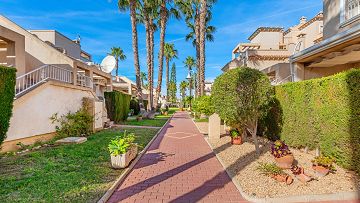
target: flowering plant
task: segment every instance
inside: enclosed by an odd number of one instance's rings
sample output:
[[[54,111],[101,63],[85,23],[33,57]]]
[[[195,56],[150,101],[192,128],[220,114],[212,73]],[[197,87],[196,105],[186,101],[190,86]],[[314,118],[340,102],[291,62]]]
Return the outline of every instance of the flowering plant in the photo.
[[[288,147],[283,141],[279,140],[278,140],[274,142],[271,147],[271,154],[276,158],[284,157],[285,156],[291,154],[291,152]]]

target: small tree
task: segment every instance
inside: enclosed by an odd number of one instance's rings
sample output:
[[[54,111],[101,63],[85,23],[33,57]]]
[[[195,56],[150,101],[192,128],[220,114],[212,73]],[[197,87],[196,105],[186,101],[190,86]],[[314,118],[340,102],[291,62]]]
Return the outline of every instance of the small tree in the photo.
[[[231,70],[221,75],[215,80],[212,91],[213,103],[215,108],[215,112],[230,126],[237,129],[245,135],[246,131],[250,132],[254,141],[257,153],[260,153],[259,147],[256,135],[257,131],[258,121],[262,114],[267,111],[264,107],[268,104],[273,94],[273,89],[267,76],[261,72],[257,70],[245,67]]]
[[[211,96],[203,96],[196,98],[193,103],[193,111],[195,111],[197,113],[204,114],[208,116],[212,115],[215,112],[214,107],[212,103],[212,99]]]

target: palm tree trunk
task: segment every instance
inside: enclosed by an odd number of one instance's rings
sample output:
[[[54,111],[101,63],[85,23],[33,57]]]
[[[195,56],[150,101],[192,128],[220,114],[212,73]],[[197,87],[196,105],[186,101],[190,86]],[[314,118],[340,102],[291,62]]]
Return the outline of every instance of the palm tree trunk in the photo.
[[[116,59],[116,75],[118,78],[118,65],[119,61],[117,57]]]
[[[155,101],[155,105],[157,105],[161,92],[162,81],[163,73],[163,65],[164,53],[165,37],[167,18],[166,4],[165,0],[162,0],[161,6],[160,27],[160,40],[159,59],[158,57],[159,62],[158,81],[156,91]]]
[[[168,102],[169,100],[169,58],[166,57],[165,59],[166,61],[166,84],[167,96],[166,98]]]
[[[200,38],[200,22],[199,9],[196,10],[195,21],[195,32],[196,50],[196,59],[197,73],[197,79],[196,92],[197,96],[200,96],[200,61],[200,48],[199,44]]]
[[[150,101],[149,100],[151,111],[155,110],[154,109],[154,97],[153,93],[154,85],[154,33],[153,20],[154,19],[150,18],[150,43],[149,41],[150,49],[150,60],[151,70],[149,73],[149,81]]]
[[[148,76],[148,80],[150,83],[151,77],[151,49],[150,45],[151,41],[150,36],[150,28],[148,19],[146,19],[144,24],[145,24],[146,37],[146,41],[147,59]],[[149,94],[150,94],[148,98],[150,107],[150,110],[152,110],[151,94],[150,87],[149,90]]]
[[[134,0],[130,0],[130,14],[131,18],[132,34],[132,43],[134,55],[134,62],[136,78],[137,95],[140,107],[143,111],[144,108],[142,96],[142,89],[141,85],[140,68],[138,51],[138,40],[137,31],[136,12],[136,1]]]
[[[200,17],[200,35],[199,39],[200,63],[200,94],[201,96],[204,95],[205,85],[205,56],[205,42],[206,26],[207,6],[207,0],[201,0]]]

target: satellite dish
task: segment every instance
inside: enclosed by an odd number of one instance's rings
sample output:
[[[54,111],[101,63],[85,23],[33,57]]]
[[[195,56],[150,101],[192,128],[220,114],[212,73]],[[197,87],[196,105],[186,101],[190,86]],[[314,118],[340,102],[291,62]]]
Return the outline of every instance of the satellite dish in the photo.
[[[111,73],[112,71],[116,66],[116,60],[114,56],[109,55],[105,57],[102,61],[100,65],[100,66],[102,70],[103,71],[107,73]]]

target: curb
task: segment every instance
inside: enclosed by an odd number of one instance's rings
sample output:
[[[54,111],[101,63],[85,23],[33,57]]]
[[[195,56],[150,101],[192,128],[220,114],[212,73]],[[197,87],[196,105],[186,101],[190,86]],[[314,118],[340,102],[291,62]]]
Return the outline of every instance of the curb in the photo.
[[[226,166],[217,154],[213,152],[215,155],[217,159],[221,164],[228,175],[244,199],[251,202],[262,203],[267,203],[290,202],[305,202],[328,201],[334,201],[355,200],[355,201],[359,200],[360,196],[358,192],[343,192],[331,194],[318,194],[306,195],[292,196],[286,197],[264,198],[259,198],[253,197],[244,192],[244,191],[238,181],[236,180],[235,175],[226,170]],[[207,143],[212,150],[212,147],[210,143],[208,138],[204,136],[204,138]],[[191,119],[198,130],[200,131],[193,119]]]
[[[106,203],[111,196],[120,184],[125,180],[128,175],[133,169],[136,164],[140,159],[146,152],[151,145],[157,138],[170,121],[173,117],[173,115],[172,115],[151,140],[147,145],[138,155],[135,160],[133,160],[129,167],[126,168],[120,176],[116,179],[114,183],[101,198],[101,199],[98,200],[97,203]]]

